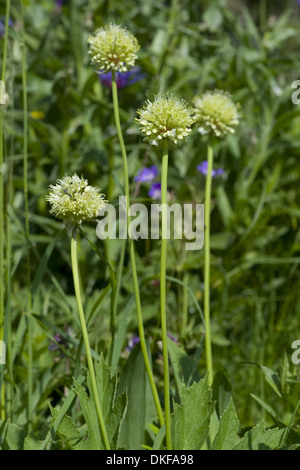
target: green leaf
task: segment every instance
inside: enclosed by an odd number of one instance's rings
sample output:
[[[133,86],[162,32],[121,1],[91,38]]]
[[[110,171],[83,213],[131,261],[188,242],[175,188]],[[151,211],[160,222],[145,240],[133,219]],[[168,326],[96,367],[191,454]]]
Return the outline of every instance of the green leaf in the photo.
[[[248,362],[247,363],[255,366],[259,368],[263,373],[264,377],[266,381],[280,398],[282,398],[281,383],[280,379],[277,373],[265,366],[256,363]]]
[[[162,448],[162,444],[165,437],[165,425],[163,425],[157,434],[153,444],[152,450],[159,450]]]
[[[89,397],[86,392],[82,385],[78,384],[76,380],[74,380],[74,384],[75,390],[79,400],[82,411],[83,412],[88,431],[85,437],[86,441],[86,445],[88,449],[100,450],[104,450],[105,448],[102,438],[97,416],[95,405],[94,401],[91,396]],[[70,432],[67,434],[75,437],[82,433],[78,432],[69,418],[69,422],[65,423],[65,427],[68,424]],[[89,388],[90,392],[91,394],[91,388]],[[101,397],[100,400],[101,403]]]
[[[127,391],[128,399],[128,408],[121,430],[119,442],[120,446],[124,447],[128,450],[140,450],[146,441],[146,431],[149,424],[152,423],[157,414],[145,366],[139,342],[132,351],[122,373],[118,390],[119,393]]]
[[[225,191],[224,187],[220,185],[216,189],[217,203],[220,215],[221,218],[225,227],[228,228],[228,227],[234,219],[234,214],[230,203],[226,192]]]
[[[51,426],[44,440],[41,444],[39,450],[45,450],[53,435],[55,434],[69,409],[72,405],[76,397],[74,389],[71,389],[62,407],[59,411],[52,408],[52,417],[55,413],[55,419],[52,419]],[[84,382],[84,378],[81,374],[77,380],[80,384]],[[51,411],[51,404],[50,409]]]
[[[130,322],[132,318],[132,313],[134,308],[135,302],[135,298],[132,294],[129,298],[127,302],[119,316],[121,317],[118,326],[113,345],[112,355],[111,362],[111,367],[113,373],[117,370],[118,363],[126,337],[127,330],[129,326]]]
[[[83,431],[77,429],[72,421],[69,417],[65,416],[58,428],[57,433],[67,444],[70,447],[77,450],[81,449],[92,450],[104,450],[105,448],[102,438],[94,403],[89,375],[87,381],[89,395],[80,382],[74,379],[74,388],[79,400],[86,424]],[[107,366],[101,354],[100,361],[95,366],[96,382],[109,440],[112,449],[118,449],[118,440],[121,426],[123,422],[127,406],[127,401],[125,393],[116,397],[117,381],[116,376],[111,377],[110,370]],[[54,410],[53,416],[55,419],[58,415],[58,410]]]
[[[93,438],[95,436],[90,436],[86,440],[87,434],[87,430],[83,433],[77,430],[70,417],[65,415],[62,420],[58,429],[57,433],[62,439],[69,449],[74,450],[96,450],[96,445]],[[52,414],[53,422],[57,419],[59,415],[59,409],[53,409],[50,405],[50,409]]]
[[[277,416],[277,415],[274,409],[260,398],[256,395],[251,393],[251,397],[255,399],[270,415],[273,419],[276,425],[281,424],[282,424]]]
[[[213,442],[211,450],[229,450],[239,443],[239,439],[237,435],[239,430],[239,421],[233,400],[231,398],[229,405],[220,419],[218,431]]]
[[[37,440],[37,438],[33,435],[27,435],[24,441],[24,445],[23,450],[39,450],[40,448],[41,442]]]
[[[232,397],[232,390],[231,385],[224,371],[220,369],[215,375],[213,383],[213,399],[216,403],[216,410],[220,419],[221,416],[227,408],[229,404]]]
[[[246,433],[240,441],[232,450],[272,450],[278,447],[282,438],[283,434],[286,430],[277,428],[266,430],[263,422],[261,422]]]
[[[173,341],[168,337],[168,350],[170,358],[170,363],[172,367],[174,374],[179,393],[184,385],[187,385],[191,382],[200,380],[200,375],[195,369],[195,365],[193,360],[188,356],[184,350]]]
[[[211,391],[208,385],[207,376],[196,383],[196,382],[189,388],[182,387],[181,392],[181,400],[180,404],[174,403],[174,411],[171,417],[171,423],[172,445],[174,450],[200,450],[204,443],[208,435],[210,419],[214,409],[214,406],[211,400]]]
[[[0,424],[1,442],[2,446],[2,450],[23,450],[23,446],[26,435],[26,431],[24,428],[17,425],[13,423],[8,423],[7,421]]]

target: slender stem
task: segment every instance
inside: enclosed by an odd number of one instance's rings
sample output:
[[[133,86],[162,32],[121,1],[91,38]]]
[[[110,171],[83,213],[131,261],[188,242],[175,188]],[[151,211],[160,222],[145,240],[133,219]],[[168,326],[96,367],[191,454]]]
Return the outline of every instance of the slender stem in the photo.
[[[205,259],[204,260],[205,264],[204,269],[204,309],[205,331],[205,340],[206,360],[208,375],[208,381],[211,386],[213,378],[212,350],[211,345],[210,322],[210,213],[211,191],[211,187],[213,163],[213,150],[211,145],[208,145],[207,157],[208,161],[205,192],[205,218],[204,225],[205,223],[204,236],[204,247],[205,251],[204,255]]]
[[[182,338],[186,338],[186,332],[188,321],[188,292],[187,288],[188,284],[188,277],[187,273],[185,273],[183,279],[183,286],[182,291],[183,289],[182,300],[182,317],[181,330],[181,334]]]
[[[22,34],[22,74],[23,96],[23,179],[24,193],[25,215],[25,233],[27,244],[27,284],[28,288],[27,309],[27,313],[30,314],[32,305],[31,292],[31,281],[30,242],[29,238],[30,234],[29,219],[28,190],[28,115],[27,92],[27,82],[26,59],[25,28],[24,2],[21,0],[21,12]],[[33,388],[33,328],[32,319],[28,318],[27,340],[28,346],[28,426],[28,431],[30,432],[32,428],[32,418],[33,408],[32,404]]]
[[[164,153],[162,159],[161,185],[161,189],[162,223],[161,257],[160,278],[160,289],[161,311],[161,328],[162,338],[163,360],[164,382],[165,419],[167,449],[172,450],[171,437],[170,408],[170,397],[169,374],[169,364],[167,340],[167,326],[166,303],[166,270],[167,248],[167,186],[168,164],[168,153]]]
[[[161,427],[164,423],[164,418],[158,394],[153,375],[152,369],[148,355],[145,338],[142,313],[137,272],[134,246],[133,241],[130,237],[129,242],[130,256],[132,271],[137,313],[138,327],[141,348],[150,384]],[[122,154],[124,177],[125,194],[127,201],[127,224],[129,227],[130,219],[129,211],[130,205],[130,199],[129,182],[127,156],[121,127],[119,112],[118,96],[115,72],[112,72],[112,92],[115,122]]]
[[[4,221],[5,217],[4,198],[4,179],[3,175],[4,165],[3,121],[3,111],[0,104],[0,280],[0,340],[4,340],[4,281],[3,283],[4,275]],[[10,0],[6,0],[5,30],[3,49],[1,79],[5,84],[6,66],[6,62],[8,43],[9,16],[10,14]],[[3,422],[5,418],[5,393],[3,379],[4,365],[1,366],[0,383],[0,418]]]
[[[80,286],[79,272],[78,268],[77,251],[77,233],[76,229],[73,230],[71,241],[71,256],[73,277],[75,293],[79,317],[82,333],[84,344],[85,344],[86,354],[92,389],[96,410],[97,415],[102,436],[104,444],[106,450],[110,450],[110,446],[106,428],[99,397],[97,387],[96,379],[90,346],[85,317],[82,304]]]

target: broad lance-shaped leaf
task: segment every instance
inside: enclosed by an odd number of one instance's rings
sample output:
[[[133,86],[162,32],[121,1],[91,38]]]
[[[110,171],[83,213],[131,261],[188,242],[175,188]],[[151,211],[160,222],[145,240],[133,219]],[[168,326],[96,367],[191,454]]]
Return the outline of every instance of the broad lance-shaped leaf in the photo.
[[[105,449],[97,417],[94,401],[92,397],[92,390],[89,375],[87,380],[89,395],[86,392],[83,386],[74,379],[74,387],[87,425],[77,430],[70,417],[65,416],[61,424],[58,429],[57,434],[72,448],[77,450],[82,449],[101,450]],[[102,355],[99,363],[95,365],[96,382],[109,440],[112,449],[117,449],[120,430],[126,412],[127,404],[127,399],[125,394],[119,395],[116,399],[117,378],[110,375],[110,370],[105,363]],[[54,419],[57,412],[55,409],[53,413]]]
[[[170,363],[172,367],[177,387],[179,392],[184,384],[188,385],[194,381],[199,381],[201,377],[196,370],[195,363],[186,353],[182,348],[169,338],[168,339],[168,350],[170,358]]]
[[[65,415],[57,431],[57,433],[67,446],[69,448],[73,450],[95,450],[96,446],[93,437],[87,439],[87,428],[85,425],[83,429],[78,430],[73,423],[70,417]],[[51,413],[52,415],[52,419],[55,420],[59,414],[59,410],[50,406]]]
[[[120,433],[119,445],[126,448],[126,450],[138,450],[142,449],[142,445],[146,445],[147,430],[148,426],[156,419],[157,413],[146,370],[140,344],[139,342],[133,349],[122,372],[118,389],[120,392],[127,391],[128,399],[128,407],[124,421]],[[147,344],[149,356],[150,357],[149,343]]]
[[[207,376],[195,383],[189,388],[182,387],[180,395],[180,404],[174,404],[174,411],[171,417],[171,424],[172,446],[174,450],[200,450],[206,439],[208,434],[210,419],[214,409],[214,405],[211,400],[211,391],[208,385]]]
[[[220,419],[217,433],[215,437],[212,445],[211,450],[230,450],[236,445],[237,445],[240,439],[237,435],[239,430],[239,421],[238,417],[232,398],[227,408],[224,412]]]
[[[272,450],[277,448],[281,444],[281,440],[286,429],[281,429],[275,428],[266,430],[263,422],[261,422],[246,433],[240,441],[232,450]]]

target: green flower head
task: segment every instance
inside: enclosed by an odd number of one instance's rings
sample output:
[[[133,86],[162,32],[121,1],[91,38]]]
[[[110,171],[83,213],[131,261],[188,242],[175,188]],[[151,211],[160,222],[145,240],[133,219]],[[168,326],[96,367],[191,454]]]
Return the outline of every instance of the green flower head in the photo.
[[[141,126],[140,131],[145,136],[144,140],[149,142],[152,145],[160,145],[164,144],[171,145],[177,145],[183,142],[187,136],[191,133],[191,126],[195,121],[192,109],[188,107],[187,103],[183,100],[177,99],[173,93],[166,95],[157,95],[153,101],[148,100],[143,108],[137,111],[139,117],[135,121]]]
[[[228,134],[232,134],[235,132],[235,128],[239,123],[239,106],[232,101],[232,96],[228,93],[222,90],[207,91],[200,97],[196,96],[193,101],[195,106],[195,115],[197,120],[198,130],[202,135],[209,134],[211,133],[220,138],[224,137]]]
[[[131,69],[134,65],[137,58],[136,54],[140,47],[136,38],[129,32],[126,29],[114,24],[111,24],[107,27],[97,29],[94,34],[87,39],[90,46],[89,54],[91,55],[91,61],[98,73],[102,73],[112,71],[125,72]]]
[[[62,179],[58,180],[56,185],[50,185],[49,193],[46,197],[46,199],[51,205],[50,213],[64,221],[68,229],[73,229],[84,221],[89,221],[95,219],[101,210],[105,207],[106,203],[104,196],[97,187],[88,186],[88,181],[82,177],[80,178],[76,173],[72,177],[66,176]]]

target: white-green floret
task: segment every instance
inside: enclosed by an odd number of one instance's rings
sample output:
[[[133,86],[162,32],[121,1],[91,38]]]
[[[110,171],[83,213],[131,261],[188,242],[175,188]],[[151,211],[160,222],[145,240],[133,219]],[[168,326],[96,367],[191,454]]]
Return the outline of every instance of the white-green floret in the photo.
[[[191,127],[195,120],[193,111],[184,100],[179,100],[172,94],[166,95],[157,95],[153,101],[148,100],[143,108],[137,111],[139,117],[135,120],[140,126],[140,131],[144,136],[144,140],[148,142],[152,145],[171,144],[180,145],[192,131]]]
[[[234,103],[230,94],[222,90],[215,90],[213,91],[206,92],[201,96],[196,96],[193,101],[195,108],[195,114],[199,133],[203,135],[208,134],[214,134],[217,138],[222,138],[229,134],[235,133],[235,129],[239,122],[240,115],[239,114],[239,105]]]
[[[101,210],[105,207],[106,203],[104,195],[100,193],[100,189],[89,185],[87,180],[75,174],[71,177],[67,176],[57,181],[56,185],[50,185],[49,192],[46,198],[50,205],[50,213],[56,217],[63,220],[68,228],[70,229],[74,228],[85,221],[90,221],[96,218]]]
[[[98,73],[106,73],[111,71],[120,72],[125,72],[134,67],[137,56],[136,54],[140,47],[136,38],[126,29],[114,24],[110,24],[109,26],[104,28],[102,27],[96,30],[93,35],[88,38],[88,42],[90,47],[89,52],[91,57],[91,61]]]

